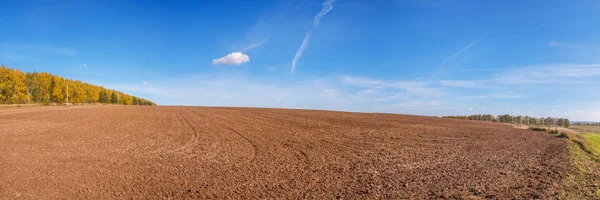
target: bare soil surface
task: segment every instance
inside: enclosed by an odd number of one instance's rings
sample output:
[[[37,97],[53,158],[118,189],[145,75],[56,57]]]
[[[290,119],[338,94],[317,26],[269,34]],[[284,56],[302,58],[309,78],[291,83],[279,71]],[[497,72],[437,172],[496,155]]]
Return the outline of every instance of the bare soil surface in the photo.
[[[93,199],[136,198],[240,198],[395,199],[451,198],[478,199],[483,198],[506,199],[557,198],[565,189],[560,185],[570,171],[566,142],[546,133],[515,129],[505,124],[401,115],[299,110],[247,108],[110,106],[103,107],[8,109],[0,109],[0,199]]]

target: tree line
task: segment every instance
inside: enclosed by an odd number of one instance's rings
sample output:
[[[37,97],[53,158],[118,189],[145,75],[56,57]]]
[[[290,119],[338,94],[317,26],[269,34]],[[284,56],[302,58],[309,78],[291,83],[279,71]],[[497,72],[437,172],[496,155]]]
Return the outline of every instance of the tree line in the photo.
[[[566,118],[556,118],[548,117],[544,118],[544,117],[539,118],[527,116],[514,116],[506,114],[494,116],[490,114],[473,114],[475,115],[463,116],[443,116],[443,118],[449,118],[469,120],[473,120],[495,122],[507,123],[518,124],[530,125],[545,126],[555,126],[568,128],[571,124],[570,120]]]
[[[570,124],[575,125],[579,125],[594,126],[600,126],[600,122],[574,122]]]
[[[82,104],[85,103],[98,103],[128,105],[156,105],[154,102],[113,90],[76,80],[66,79],[62,77],[45,72],[29,72],[25,73],[17,69],[12,69],[2,65],[0,68],[0,104],[21,104],[38,103],[36,104],[66,103],[68,98],[68,103]]]

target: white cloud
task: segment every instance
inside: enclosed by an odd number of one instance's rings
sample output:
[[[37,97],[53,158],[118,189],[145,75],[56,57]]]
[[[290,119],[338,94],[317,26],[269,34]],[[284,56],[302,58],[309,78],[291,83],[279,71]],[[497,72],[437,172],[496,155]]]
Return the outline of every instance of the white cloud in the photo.
[[[375,88],[382,87],[383,81],[370,79],[366,78],[357,77],[345,76],[346,77],[342,77],[342,81],[350,85],[365,87],[370,87]]]
[[[342,81],[347,84],[356,86],[374,88],[386,88],[384,87],[403,89],[413,89],[427,86],[428,84],[426,82],[412,81],[395,81],[381,80],[359,77],[347,76],[343,76]]]
[[[380,80],[358,77],[347,76],[343,76],[341,81],[346,84],[353,86],[374,89],[387,89],[398,90],[394,94],[379,98],[379,101],[395,99],[402,96],[406,96],[406,94],[411,94],[420,95],[426,97],[430,97],[443,95],[445,93],[438,88],[430,86],[427,82],[413,81],[398,81]]]
[[[83,67],[88,67],[88,65],[86,64],[81,64],[78,66]]]
[[[462,99],[514,99],[525,98],[519,95],[479,95],[477,96],[462,96],[457,98]]]
[[[376,93],[376,89],[363,89],[365,90],[360,90],[358,93],[358,95],[364,96],[367,95],[374,94]]]
[[[486,81],[474,80],[444,80],[439,82],[442,86],[459,87],[475,88],[482,87],[487,87]]]
[[[567,84],[594,85],[600,85],[600,64],[579,64],[561,63],[559,64],[552,64],[534,65],[522,67],[518,67],[505,70],[495,74],[490,79],[476,80],[446,80],[440,81],[440,84],[444,86],[474,88],[485,88],[505,86],[521,85],[521,88],[527,86],[543,84],[559,84],[563,85]]]
[[[298,107],[316,109],[323,109],[348,110],[360,101],[355,98],[347,96],[347,92],[338,90],[335,86],[320,87],[314,83],[304,81],[296,82],[287,82],[275,85],[270,82],[256,79],[250,77],[229,75],[225,76],[203,75],[190,75],[192,76],[178,77],[153,81],[153,87],[148,87],[141,85],[118,85],[102,84],[108,87],[124,91],[133,92],[146,95],[150,99],[162,105],[191,105],[224,106],[276,107],[293,108]]]
[[[146,85],[149,83],[145,81],[141,84]]]
[[[414,79],[403,81],[331,74],[317,79],[287,79],[276,76],[264,79],[242,74],[218,74],[200,74],[159,79],[154,79],[147,85],[140,84],[124,85],[97,84],[142,96],[162,105],[184,105],[273,107],[315,109],[372,112],[386,112],[410,114],[443,115],[467,114],[473,112],[482,112],[481,105],[477,105],[458,99],[460,95],[452,95],[453,88],[447,88],[435,83]],[[484,94],[477,96],[464,96],[459,98],[474,99],[487,99],[482,101],[494,106],[486,107],[486,111],[493,114],[515,113],[517,111],[509,110],[501,103],[497,104],[493,99],[529,98],[518,101],[515,108],[521,114],[536,116],[542,116],[553,115],[548,107],[555,104],[550,102],[539,105],[535,98],[537,94],[512,88],[510,90],[498,91],[485,90],[467,94],[471,95]],[[557,117],[568,117],[572,119],[599,119],[600,112],[588,112],[588,110],[600,110],[600,102],[595,102],[596,108],[588,107],[576,107],[568,108],[563,105],[556,104],[557,113]],[[587,112],[577,112],[578,110]]]
[[[473,108],[469,108],[470,112],[471,111],[475,110]]]
[[[412,92],[390,87],[386,87],[380,90],[372,88],[355,86],[347,84],[338,76],[328,76],[312,80],[288,80],[275,83],[267,80],[238,74],[197,74],[192,75],[153,80],[150,87],[141,84],[123,85],[114,85],[102,83],[97,84],[142,96],[162,105],[187,105],[265,107],[320,109],[350,111],[399,113],[436,115],[443,99],[431,98]],[[375,101],[396,94],[400,94],[395,98],[390,98],[384,101]],[[383,85],[393,85],[391,81],[381,81]],[[353,77],[357,79],[366,79],[358,77]]]
[[[542,84],[549,83],[555,83],[558,81],[562,83],[569,82],[578,83],[587,78],[600,76],[600,64],[578,64],[561,63],[557,64],[534,65],[516,68],[511,69],[496,75],[496,79],[499,81],[506,81],[506,83],[538,83]]]
[[[393,107],[398,107],[408,109],[414,109],[424,107],[436,107],[440,105],[441,104],[441,100],[426,101],[408,100],[410,101],[405,101],[401,103],[390,106]]]
[[[571,48],[575,47],[576,48],[580,46],[576,45],[575,45],[564,43],[554,41],[550,41],[549,43],[548,41],[548,46],[555,47],[571,47]]]
[[[379,102],[386,102],[390,101],[401,100],[403,98],[408,96],[407,94],[400,92],[390,95],[381,97],[374,99],[374,101]]]
[[[321,5],[323,6],[321,11],[314,17],[313,26],[311,30],[306,34],[304,39],[300,47],[296,53],[292,61],[291,73],[293,73],[296,67],[298,61],[308,46],[310,42],[312,31],[318,27],[322,18],[329,12],[333,9],[333,4],[336,0],[327,0]]]
[[[228,54],[228,55],[218,59],[213,59],[212,63],[216,65],[240,65],[244,63],[249,62],[250,60],[249,56],[240,52],[235,52]]]

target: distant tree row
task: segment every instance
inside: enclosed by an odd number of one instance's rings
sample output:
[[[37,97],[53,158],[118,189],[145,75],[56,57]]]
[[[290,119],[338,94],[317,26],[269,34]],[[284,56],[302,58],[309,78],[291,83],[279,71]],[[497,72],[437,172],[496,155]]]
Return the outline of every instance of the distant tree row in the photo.
[[[6,68],[3,64],[0,68],[0,104],[19,104],[38,103],[42,104],[59,103],[66,103],[68,94],[68,103],[99,103],[129,105],[157,105],[148,100],[125,94],[121,92],[94,85],[76,80],[72,80],[48,73],[42,72],[25,73],[17,69]]]
[[[600,126],[600,122],[574,122],[570,124],[575,125],[579,125],[594,126]]]
[[[538,118],[527,116],[514,116],[506,114],[502,115],[494,116],[490,114],[473,114],[475,115],[463,116],[443,116],[443,118],[449,118],[470,120],[474,120],[494,122],[508,123],[517,124],[531,125],[544,126],[555,126],[564,127],[568,128],[571,123],[569,119],[565,118],[553,118],[549,117],[545,118]]]

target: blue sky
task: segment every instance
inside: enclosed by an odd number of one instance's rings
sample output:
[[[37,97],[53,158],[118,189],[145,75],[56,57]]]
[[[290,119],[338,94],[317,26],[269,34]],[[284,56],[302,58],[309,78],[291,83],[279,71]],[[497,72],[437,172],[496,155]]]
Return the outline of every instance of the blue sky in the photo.
[[[322,0],[228,1],[137,2],[111,1],[0,1],[0,63],[26,71],[44,71],[116,89],[150,99],[162,105],[247,106],[297,108],[432,115],[448,115],[482,113],[566,117],[576,120],[600,120],[600,13],[600,2],[594,0],[570,1],[531,1],[391,0]]]

